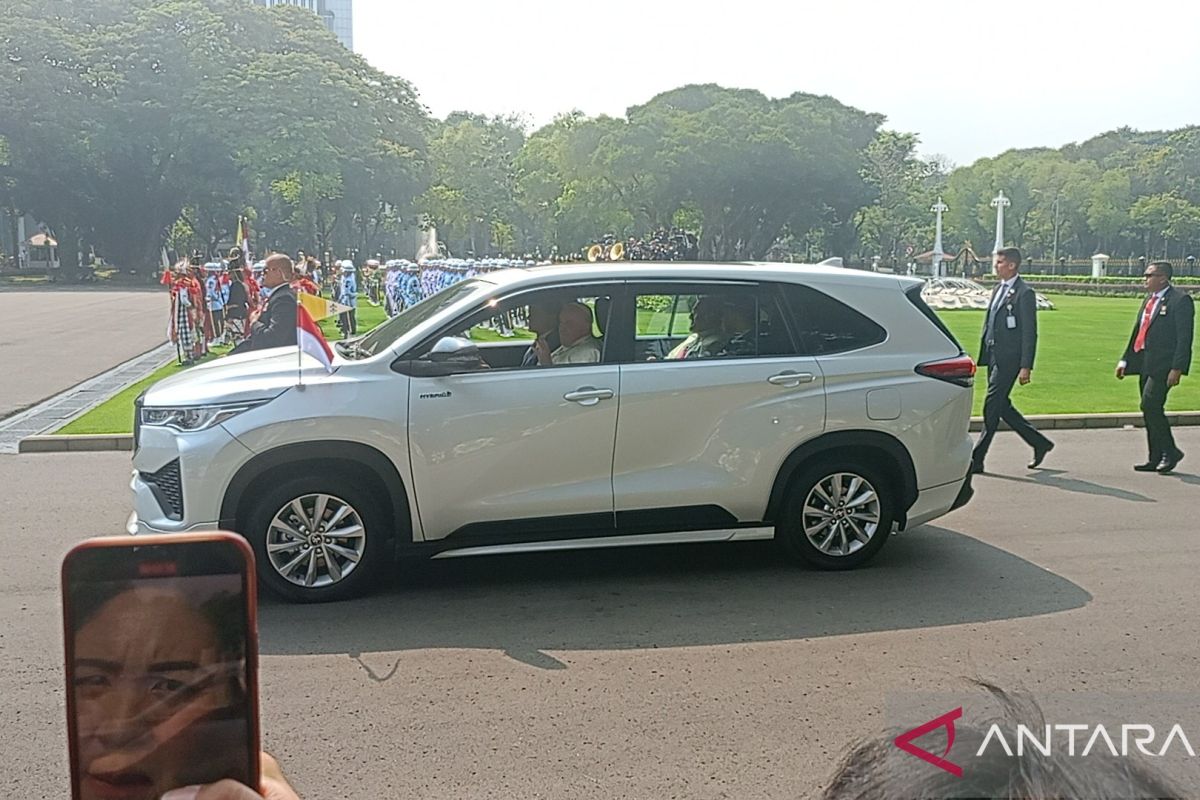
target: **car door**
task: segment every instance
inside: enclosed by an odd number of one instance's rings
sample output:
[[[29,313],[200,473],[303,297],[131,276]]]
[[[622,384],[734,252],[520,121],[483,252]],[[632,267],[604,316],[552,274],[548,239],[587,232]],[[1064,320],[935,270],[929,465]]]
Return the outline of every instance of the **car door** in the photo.
[[[629,283],[627,295],[635,310],[634,337],[630,359],[621,365],[621,398],[614,463],[614,494],[618,529],[708,529],[762,519],[775,475],[789,453],[800,443],[821,433],[825,424],[824,380],[817,360],[802,353],[794,338],[776,286],[748,282]],[[731,307],[741,321],[712,333],[714,306],[721,306],[723,318]],[[738,332],[750,322],[751,330]]]
[[[612,463],[619,393],[619,366],[603,362],[603,348],[600,362],[526,367],[499,366],[440,377],[412,377],[409,390],[408,440],[416,504],[425,540],[456,539],[466,544],[500,543],[610,532],[613,524]],[[529,301],[527,294],[489,301],[487,309],[444,329],[438,336],[475,330],[480,339],[478,324],[491,314],[506,314],[516,303]],[[606,315],[616,288],[610,285],[561,288],[576,298],[588,298]]]

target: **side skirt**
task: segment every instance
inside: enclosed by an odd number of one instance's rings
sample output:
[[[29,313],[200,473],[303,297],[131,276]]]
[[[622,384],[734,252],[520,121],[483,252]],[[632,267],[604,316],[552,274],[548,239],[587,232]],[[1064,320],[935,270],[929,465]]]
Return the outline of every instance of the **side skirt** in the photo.
[[[660,545],[670,544],[741,541],[772,539],[776,530],[772,526],[739,528],[605,536],[486,545],[444,550],[431,557],[437,559],[492,555],[529,553],[553,551]]]

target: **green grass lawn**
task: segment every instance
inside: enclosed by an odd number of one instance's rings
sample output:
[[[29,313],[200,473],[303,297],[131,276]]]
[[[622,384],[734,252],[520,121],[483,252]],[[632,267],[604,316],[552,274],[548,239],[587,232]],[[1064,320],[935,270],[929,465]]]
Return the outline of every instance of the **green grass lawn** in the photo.
[[[159,369],[146,378],[128,387],[87,413],[55,432],[59,434],[98,434],[131,433],[133,424],[133,409],[134,401],[139,394],[155,382],[186,369],[176,361]],[[229,351],[231,347],[216,347],[205,360],[219,357]]]
[[[1038,312],[1039,342],[1032,382],[1026,387],[1016,386],[1012,396],[1015,405],[1025,414],[1125,412],[1137,411],[1139,403],[1136,377],[1120,381],[1114,378],[1114,370],[1126,344],[1141,302],[1140,298],[1091,297],[1068,295],[1046,295],[1056,306],[1056,311]],[[967,351],[977,359],[985,310],[944,311],[940,315]],[[1200,375],[1185,378],[1169,395],[1168,410],[1200,410]],[[975,413],[980,414],[986,386],[986,370],[981,369],[975,386]]]
[[[1039,350],[1031,385],[1014,388],[1013,400],[1025,414],[1137,411],[1138,403],[1136,378],[1118,382],[1112,374],[1126,342],[1141,299],[1053,295],[1057,310],[1039,313]],[[140,392],[153,383],[184,368],[171,363],[59,430],[58,434],[131,433],[133,401]],[[971,356],[976,357],[985,311],[951,311],[940,314]],[[1168,410],[1200,410],[1200,375],[1186,379],[1169,395]],[[360,300],[357,313],[360,335],[386,320],[385,310]],[[512,341],[487,328],[474,328],[471,337],[479,341]],[[975,389],[975,414],[980,414],[986,386],[986,371],[981,370]],[[319,323],[328,340],[334,341],[341,338],[335,316]],[[639,311],[639,329],[649,330],[657,324],[655,312]],[[531,338],[531,333],[518,329],[516,338]]]

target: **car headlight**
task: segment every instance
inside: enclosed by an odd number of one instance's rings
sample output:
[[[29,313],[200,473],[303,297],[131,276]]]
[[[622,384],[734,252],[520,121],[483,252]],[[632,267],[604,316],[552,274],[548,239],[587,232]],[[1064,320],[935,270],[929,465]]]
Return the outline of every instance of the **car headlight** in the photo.
[[[145,426],[169,427],[184,432],[190,432],[208,429],[246,411],[261,405],[268,401],[260,401],[234,404],[175,408],[165,408],[145,407],[141,408],[141,424]]]

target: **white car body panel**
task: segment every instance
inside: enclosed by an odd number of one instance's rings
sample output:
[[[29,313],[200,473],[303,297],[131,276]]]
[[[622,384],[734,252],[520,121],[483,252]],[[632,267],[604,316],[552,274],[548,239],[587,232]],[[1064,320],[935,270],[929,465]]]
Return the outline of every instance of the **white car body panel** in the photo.
[[[776,357],[770,358],[703,361],[668,361],[621,365],[621,397],[613,479],[617,511],[690,506],[719,506],[741,521],[761,521],[776,473],[790,452],[799,444],[819,435],[825,427],[825,402],[823,382],[817,360],[810,357]],[[771,385],[768,378],[788,371],[812,378],[794,387]]]
[[[613,514],[612,460],[617,418],[618,366],[601,364],[531,370],[497,370],[435,378],[412,378],[409,431],[414,494],[427,541],[442,538],[467,525],[482,522],[589,514]],[[612,397],[586,405],[564,399],[566,393],[588,388],[612,390]]]

